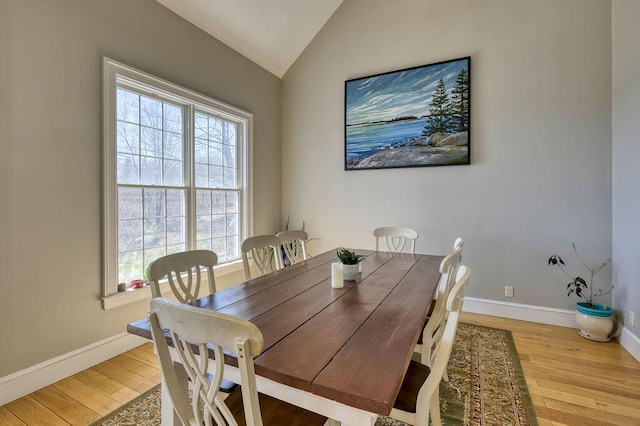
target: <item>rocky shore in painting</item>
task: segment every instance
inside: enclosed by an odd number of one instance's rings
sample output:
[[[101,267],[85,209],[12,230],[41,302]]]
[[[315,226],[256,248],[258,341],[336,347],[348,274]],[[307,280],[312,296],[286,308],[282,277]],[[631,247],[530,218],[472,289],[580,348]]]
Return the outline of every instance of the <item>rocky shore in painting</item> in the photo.
[[[348,160],[347,169],[361,169],[442,165],[465,164],[469,162],[468,152],[469,144],[468,131],[452,134],[435,133],[429,137],[417,137],[405,142],[391,144],[375,154],[363,158]]]

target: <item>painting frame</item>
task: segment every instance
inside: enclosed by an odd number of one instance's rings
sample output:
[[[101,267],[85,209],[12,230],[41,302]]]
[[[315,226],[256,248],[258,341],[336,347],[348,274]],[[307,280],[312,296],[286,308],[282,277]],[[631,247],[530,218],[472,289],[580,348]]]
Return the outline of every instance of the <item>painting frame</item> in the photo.
[[[456,165],[471,165],[471,57],[467,56],[454,59],[356,78],[345,81],[344,114],[344,171],[358,170]]]

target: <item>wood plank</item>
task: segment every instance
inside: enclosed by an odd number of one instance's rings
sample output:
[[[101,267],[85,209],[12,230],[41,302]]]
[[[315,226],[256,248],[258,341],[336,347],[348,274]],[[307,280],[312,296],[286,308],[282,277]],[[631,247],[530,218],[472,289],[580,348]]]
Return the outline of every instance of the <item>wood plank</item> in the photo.
[[[119,355],[109,360],[111,362],[124,369],[141,376],[151,381],[159,382],[161,378],[161,370],[144,363],[134,358],[127,351],[127,353]]]
[[[7,408],[4,406],[0,406],[0,425],[7,426],[22,426],[27,424],[23,422]]]
[[[29,425],[65,426],[69,424],[53,412],[38,402],[31,396],[28,395],[5,405],[6,408],[23,422]]]
[[[54,386],[49,386],[30,394],[34,399],[62,418],[71,425],[86,425],[97,420],[102,416],[81,403],[58,389]]]
[[[80,402],[84,405],[102,416],[108,414],[120,406],[122,406],[120,402],[108,396],[101,392],[96,392],[96,389],[83,383],[75,377],[71,377],[60,381],[52,385],[57,389],[61,391]]]
[[[134,390],[139,394],[148,390],[157,384],[156,381],[148,379],[123,368],[109,361],[104,362],[91,367],[92,370],[104,375]]]
[[[87,385],[91,386],[96,389],[123,404],[135,398],[139,393],[132,389],[92,369],[87,369],[75,375],[75,378]]]
[[[387,415],[391,410],[412,354],[411,348],[415,345],[425,319],[440,276],[437,268],[443,258],[439,256],[423,256],[420,260],[393,289],[384,301],[350,339],[313,382],[313,392],[326,397],[336,398],[350,405],[380,414]],[[385,277],[382,281],[389,282],[395,281],[390,277]]]

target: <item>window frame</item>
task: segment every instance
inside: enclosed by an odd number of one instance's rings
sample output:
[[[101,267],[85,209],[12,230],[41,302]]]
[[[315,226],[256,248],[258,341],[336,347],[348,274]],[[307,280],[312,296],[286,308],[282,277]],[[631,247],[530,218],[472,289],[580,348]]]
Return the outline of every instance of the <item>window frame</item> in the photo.
[[[194,143],[193,118],[196,112],[203,112],[237,124],[237,161],[240,196],[240,213],[239,217],[240,242],[247,236],[252,234],[252,208],[253,204],[252,181],[252,159],[253,115],[242,110],[118,62],[104,56],[103,61],[103,280],[101,300],[104,309],[109,309],[147,297],[148,288],[118,293],[118,226],[117,135],[116,105],[118,87],[132,89],[143,94],[181,105],[185,107],[184,126],[184,137],[189,145]],[[196,189],[193,170],[194,164],[193,149],[189,148],[184,151],[185,179],[184,185],[187,189],[186,209],[187,213],[187,250],[195,249],[195,197]],[[241,259],[220,264],[216,268],[220,275],[241,269]]]

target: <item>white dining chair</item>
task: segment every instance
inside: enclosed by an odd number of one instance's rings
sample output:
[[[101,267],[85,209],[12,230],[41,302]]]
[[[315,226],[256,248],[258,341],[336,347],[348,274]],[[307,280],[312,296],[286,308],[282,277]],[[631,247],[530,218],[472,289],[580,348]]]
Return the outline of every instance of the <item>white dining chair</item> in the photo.
[[[431,367],[431,357],[436,344],[441,337],[444,330],[446,307],[447,299],[456,280],[456,273],[459,267],[461,257],[462,247],[458,247],[457,249],[450,253],[441,261],[440,266],[441,279],[436,290],[437,296],[432,303],[432,308],[428,319],[425,324],[421,335],[415,348],[415,351],[421,354],[421,362],[426,366]]]
[[[190,303],[197,299],[200,291],[201,284],[203,280],[202,272],[205,271],[207,278],[209,289],[209,294],[216,293],[216,286],[213,268],[218,262],[218,257],[216,253],[208,250],[193,250],[167,255],[156,260],[148,266],[147,273],[150,283],[153,298],[161,297],[160,281],[166,278],[168,282],[173,294],[180,303]]]
[[[385,243],[387,251],[396,253],[403,252],[406,245],[409,244],[408,252],[415,254],[415,242],[418,237],[417,231],[406,227],[379,227],[374,230],[373,234],[376,239],[376,251],[380,250],[380,240],[383,239]]]
[[[452,349],[458,325],[466,288],[471,271],[468,267],[461,265],[458,269],[455,282],[446,303],[447,318],[443,333],[432,356],[431,368],[420,362],[411,360],[393,408],[389,416],[397,420],[416,426],[428,426],[430,417],[434,426],[441,426],[441,422],[439,398],[439,387],[448,363]]]
[[[281,263],[282,259],[281,254],[281,240],[275,235],[259,235],[245,239],[241,245],[241,250],[245,275],[247,280],[252,279],[250,263],[249,262],[249,256],[250,254],[254,264],[258,271],[258,276],[281,269]]]
[[[290,231],[283,231],[278,233],[277,236],[280,240],[286,256],[290,263],[293,264],[307,259],[306,246],[306,242],[308,239],[308,235],[305,231],[299,230],[292,230]]]
[[[153,340],[161,368],[162,382],[174,407],[174,411],[183,425],[220,425],[292,425],[319,426],[324,424],[327,418],[273,398],[258,394],[253,359],[261,353],[263,346],[263,336],[259,329],[248,320],[227,314],[183,304],[162,298],[152,299],[149,318]],[[240,371],[240,386],[226,397],[219,390],[225,368],[225,358],[229,356],[234,356]],[[168,339],[172,341],[172,346],[189,379],[193,383],[191,403],[186,390],[179,380],[181,375],[170,353]]]

